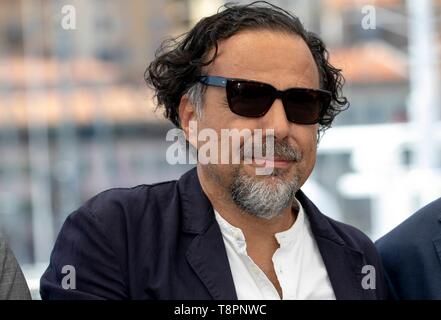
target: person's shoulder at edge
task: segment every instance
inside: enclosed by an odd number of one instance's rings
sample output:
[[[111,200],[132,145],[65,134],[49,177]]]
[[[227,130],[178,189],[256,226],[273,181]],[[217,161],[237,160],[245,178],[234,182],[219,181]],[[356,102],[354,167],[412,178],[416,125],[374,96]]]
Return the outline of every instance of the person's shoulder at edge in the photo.
[[[27,300],[31,299],[30,293],[25,279],[23,274],[17,261],[14,255],[9,247],[5,238],[0,234],[0,300]]]
[[[432,241],[433,237],[437,235],[441,235],[440,231],[441,207],[441,198],[430,203],[417,211],[399,225],[376,241],[376,245],[383,258],[387,260],[391,258],[395,258],[400,254],[400,259],[404,259],[406,254],[418,249],[419,246],[428,241]]]
[[[377,247],[381,250],[386,250],[389,248],[397,248],[397,246],[405,247],[411,243],[415,243],[415,240],[419,239],[419,240],[432,238],[437,231],[439,232],[439,224],[441,217],[441,197],[423,207],[417,211],[396,227],[378,240],[376,242]],[[424,232],[420,231],[424,230]]]
[[[389,283],[390,289],[395,299],[413,299],[428,298],[428,292],[425,286],[434,279],[429,279],[428,269],[438,266],[438,260],[435,256],[434,243],[433,242],[436,238],[441,239],[441,197],[420,209],[413,214],[399,225],[376,241],[375,244],[381,256],[385,268]],[[421,268],[426,268],[426,273],[422,272]]]

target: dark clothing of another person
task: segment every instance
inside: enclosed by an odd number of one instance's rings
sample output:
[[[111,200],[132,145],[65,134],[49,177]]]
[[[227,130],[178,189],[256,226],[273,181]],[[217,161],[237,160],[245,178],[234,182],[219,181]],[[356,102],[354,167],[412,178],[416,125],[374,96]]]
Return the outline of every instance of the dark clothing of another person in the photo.
[[[441,299],[441,198],[421,209],[389,233],[382,238],[378,240],[376,244],[380,252],[386,272],[392,296],[397,299]]]

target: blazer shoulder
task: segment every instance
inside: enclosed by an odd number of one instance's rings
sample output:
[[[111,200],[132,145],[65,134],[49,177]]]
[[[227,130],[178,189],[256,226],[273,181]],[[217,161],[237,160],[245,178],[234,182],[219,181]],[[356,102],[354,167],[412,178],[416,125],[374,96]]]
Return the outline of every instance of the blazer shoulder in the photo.
[[[90,233],[113,245],[114,251],[119,252],[125,251],[124,244],[127,240],[142,234],[145,229],[149,232],[157,232],[159,226],[167,226],[167,224],[161,223],[165,220],[172,220],[168,216],[172,215],[177,210],[167,210],[168,206],[176,206],[178,202],[171,199],[177,197],[175,189],[176,181],[167,181],[148,185],[140,185],[129,188],[112,188],[95,195],[68,216],[63,225],[64,227],[61,233],[73,233],[75,238],[79,238],[84,230],[90,230]]]
[[[164,203],[174,192],[177,180],[168,181],[151,184],[144,184],[126,188],[112,188],[101,192],[87,200],[73,215],[77,214],[79,212],[84,212],[92,215],[98,219],[109,219],[113,216],[123,214],[137,215],[145,213],[147,208],[158,203]]]
[[[166,218],[161,210],[171,202],[166,202],[160,197],[170,197],[175,185],[175,181],[168,181],[150,185],[141,185],[130,188],[114,188],[101,192],[87,201],[79,208],[67,217],[57,238],[50,260],[50,265],[41,279],[40,293],[43,299],[57,299],[61,298],[84,299],[104,298],[109,299],[123,299],[129,297],[130,268],[138,266],[145,257],[140,254],[133,257],[132,253],[142,247],[144,251],[159,252],[152,249],[160,245],[157,236],[163,228],[170,228],[168,224],[163,223]],[[62,288],[63,267],[67,265],[73,266],[76,270],[77,280],[77,290],[66,290]],[[156,257],[152,256],[153,262]]]

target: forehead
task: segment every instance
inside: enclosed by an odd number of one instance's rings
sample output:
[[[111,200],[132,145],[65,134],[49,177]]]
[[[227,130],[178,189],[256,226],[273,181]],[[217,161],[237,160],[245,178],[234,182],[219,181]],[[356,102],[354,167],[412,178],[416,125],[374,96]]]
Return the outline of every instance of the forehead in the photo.
[[[319,88],[319,76],[317,67],[312,55],[305,41],[299,36],[278,31],[260,30],[251,30],[249,31],[243,31],[223,41],[219,42],[218,51],[218,55],[213,63],[207,67],[207,73],[213,75],[251,79],[266,82],[272,84],[280,89],[293,86]]]

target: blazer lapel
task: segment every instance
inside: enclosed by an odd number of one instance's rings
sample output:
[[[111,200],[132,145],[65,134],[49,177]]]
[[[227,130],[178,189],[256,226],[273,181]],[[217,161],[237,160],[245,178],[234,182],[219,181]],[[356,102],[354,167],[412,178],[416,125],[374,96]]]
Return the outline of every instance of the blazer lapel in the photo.
[[[215,221],[215,215],[211,203],[204,193],[200,184],[197,174],[196,167],[182,176],[178,186],[181,198],[182,214],[183,219],[182,224],[183,231],[195,235],[188,247],[186,254],[186,258],[199,278],[204,284],[213,299],[233,300],[237,300],[237,297],[227,255],[219,225]]]
[[[212,223],[205,233],[198,235],[191,244],[186,254],[187,260],[191,265],[214,299],[221,300],[237,300],[237,297],[232,276],[229,265],[228,259],[219,227],[216,223]]]
[[[338,244],[326,238],[317,235],[316,240],[330,279],[330,281],[337,299],[350,300],[358,300],[364,298],[361,284],[362,280],[362,276],[361,272],[363,264],[363,256],[362,254],[347,247]]]
[[[342,238],[338,234],[327,219],[303,193],[304,192],[300,191],[295,195],[302,205],[309,219],[312,232],[314,236],[329,276],[336,298],[346,300],[350,299],[357,300],[366,298],[365,294],[368,295],[370,290],[362,290],[362,270],[364,259],[363,253],[348,246]]]

